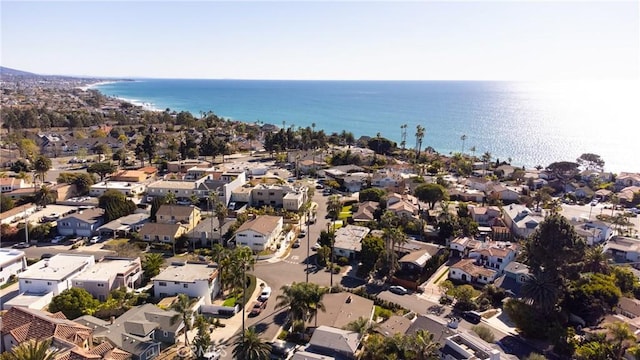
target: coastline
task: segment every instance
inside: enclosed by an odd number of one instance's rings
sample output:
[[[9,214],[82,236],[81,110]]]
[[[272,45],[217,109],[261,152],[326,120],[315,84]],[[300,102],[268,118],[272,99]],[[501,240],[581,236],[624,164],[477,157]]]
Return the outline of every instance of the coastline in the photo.
[[[121,82],[122,81],[115,80],[113,81],[100,81],[86,85],[78,87],[77,88],[83,91],[87,91],[94,88],[98,86],[104,85]]]

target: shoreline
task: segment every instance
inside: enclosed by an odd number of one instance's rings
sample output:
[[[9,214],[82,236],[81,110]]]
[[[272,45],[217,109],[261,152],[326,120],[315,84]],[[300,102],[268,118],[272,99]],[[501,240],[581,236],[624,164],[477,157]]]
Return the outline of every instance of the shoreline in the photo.
[[[83,91],[87,91],[92,89],[98,86],[104,85],[121,82],[122,81],[115,80],[111,80],[113,81],[100,81],[86,85],[77,87],[79,89]]]

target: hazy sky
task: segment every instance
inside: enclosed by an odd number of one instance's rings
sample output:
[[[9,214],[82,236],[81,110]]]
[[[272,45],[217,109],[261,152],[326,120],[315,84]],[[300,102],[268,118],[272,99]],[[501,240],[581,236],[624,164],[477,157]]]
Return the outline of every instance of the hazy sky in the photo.
[[[2,0],[0,4],[1,18],[1,65],[42,74],[53,74],[125,77],[270,79],[477,79],[512,80],[535,79],[638,79],[640,72],[640,1],[614,2],[538,1],[388,2],[339,1],[327,2],[227,2],[205,1],[196,2],[150,1],[133,2],[117,1],[24,2]]]

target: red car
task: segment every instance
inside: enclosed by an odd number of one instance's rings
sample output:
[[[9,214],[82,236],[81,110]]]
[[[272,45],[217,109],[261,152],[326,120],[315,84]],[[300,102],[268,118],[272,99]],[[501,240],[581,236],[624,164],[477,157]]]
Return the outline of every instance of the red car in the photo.
[[[250,313],[250,315],[255,316],[259,315],[266,307],[267,303],[267,301],[257,301],[253,303],[252,309]]]

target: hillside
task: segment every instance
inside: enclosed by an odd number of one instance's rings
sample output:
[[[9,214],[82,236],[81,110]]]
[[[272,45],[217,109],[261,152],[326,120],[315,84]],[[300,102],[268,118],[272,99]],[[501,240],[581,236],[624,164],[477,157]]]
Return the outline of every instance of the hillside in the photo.
[[[5,76],[5,75],[14,76],[38,76],[38,74],[36,74],[24,71],[14,69],[0,66],[0,75]]]

